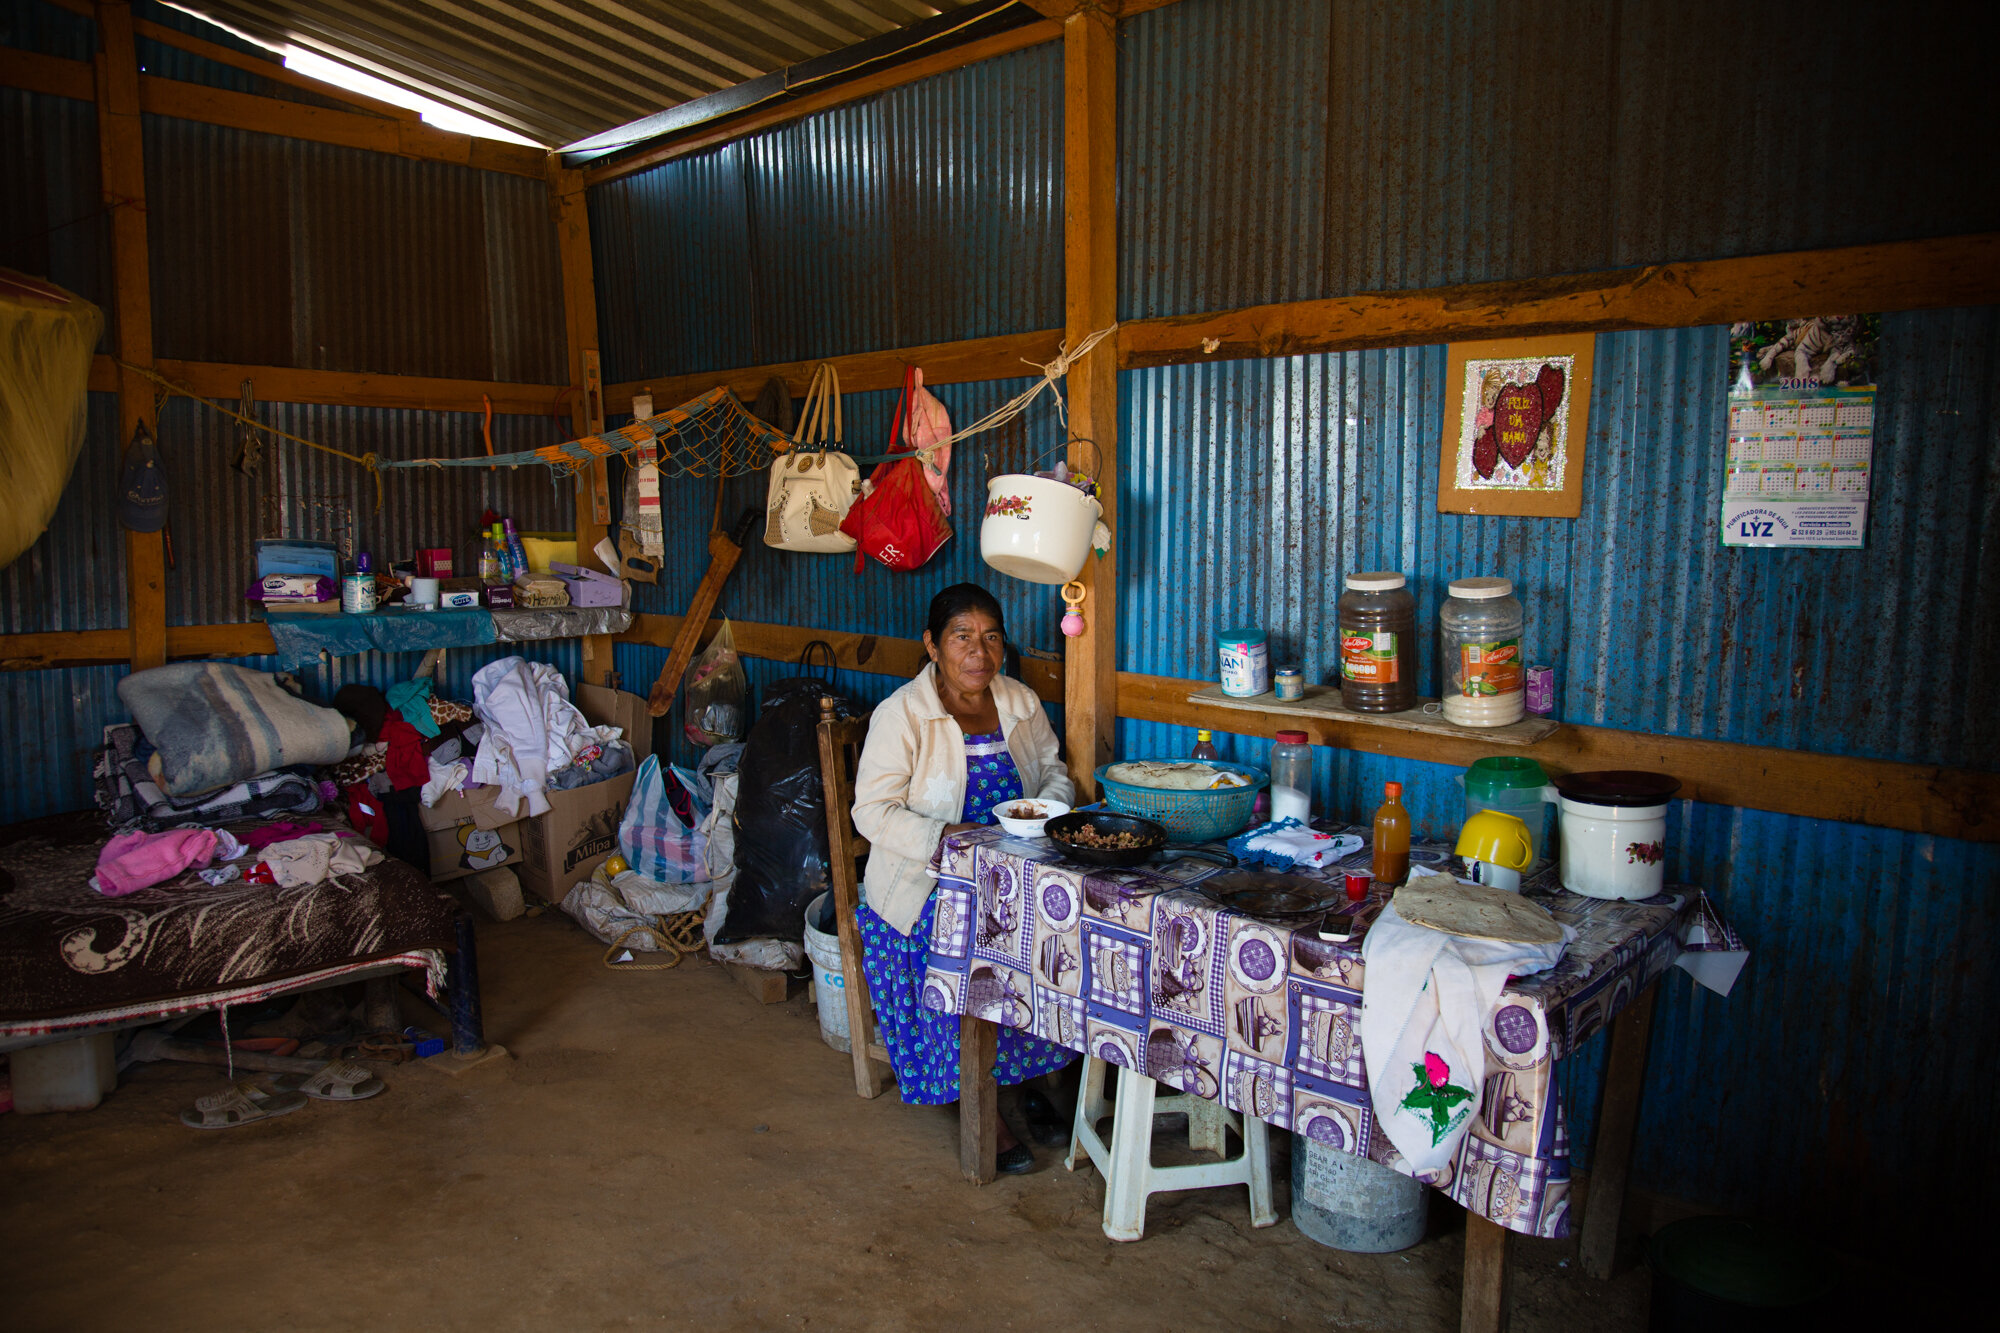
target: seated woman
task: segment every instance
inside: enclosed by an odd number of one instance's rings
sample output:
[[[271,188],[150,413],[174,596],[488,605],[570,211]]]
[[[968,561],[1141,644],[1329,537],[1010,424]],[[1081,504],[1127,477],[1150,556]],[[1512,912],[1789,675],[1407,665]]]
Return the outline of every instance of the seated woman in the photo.
[[[968,583],[946,588],[932,599],[923,641],[932,664],[875,709],[856,774],[853,822],[872,844],[857,919],[864,944],[864,967],[879,1029],[906,1104],[944,1104],[958,1099],[959,1019],[922,1006],[936,883],[932,865],[943,835],[993,820],[993,809],[1023,796],[1070,802],[1075,791],[1058,756],[1057,738],[1034,691],[1001,673],[1005,640],[1001,606],[984,588]],[[1073,1061],[1075,1053],[1017,1029],[1001,1027],[994,1073],[999,1084],[1014,1085]],[[1014,1174],[1032,1167],[1032,1152],[1016,1140],[1003,1120],[998,1128],[998,1170]],[[1029,1103],[1031,1118],[1053,1118],[1053,1107]]]

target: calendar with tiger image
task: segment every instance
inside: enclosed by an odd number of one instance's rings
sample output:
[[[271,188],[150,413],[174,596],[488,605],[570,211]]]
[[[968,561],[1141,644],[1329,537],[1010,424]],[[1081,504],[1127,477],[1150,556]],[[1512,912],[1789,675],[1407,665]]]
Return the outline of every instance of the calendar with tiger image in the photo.
[[[1874,381],[1879,316],[1823,317],[1738,324],[1731,328],[1731,383],[1728,401],[1726,480],[1721,508],[1721,542],[1725,546],[1858,548],[1864,546],[1872,464],[1876,389]]]

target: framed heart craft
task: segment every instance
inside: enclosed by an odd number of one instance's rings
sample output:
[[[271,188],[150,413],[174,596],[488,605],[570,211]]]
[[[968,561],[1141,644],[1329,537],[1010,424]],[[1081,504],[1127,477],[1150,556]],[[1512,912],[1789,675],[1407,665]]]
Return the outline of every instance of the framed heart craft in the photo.
[[[1456,344],[1449,348],[1438,509],[1442,512],[1575,518],[1579,515],[1594,335],[1584,334]]]

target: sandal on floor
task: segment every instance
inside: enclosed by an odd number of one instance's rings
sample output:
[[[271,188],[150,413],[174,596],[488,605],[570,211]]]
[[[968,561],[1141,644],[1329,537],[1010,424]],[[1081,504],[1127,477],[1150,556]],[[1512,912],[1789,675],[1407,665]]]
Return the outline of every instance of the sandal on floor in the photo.
[[[1052,1101],[1038,1090],[1023,1089],[1020,1099],[1021,1113],[1029,1132],[1028,1136],[1034,1143],[1046,1147],[1066,1146],[1070,1142],[1072,1127],[1070,1119],[1062,1116]]]
[[[1010,1175],[1023,1174],[1033,1169],[1034,1157],[1031,1149],[1024,1143],[1017,1142],[1013,1147],[997,1153],[995,1162],[997,1174]]]
[[[383,1092],[387,1086],[364,1066],[346,1060],[334,1060],[309,1075],[290,1074],[273,1080],[280,1091],[301,1093],[313,1099],[332,1101],[363,1100]]]
[[[181,1113],[181,1123],[191,1128],[206,1130],[231,1128],[290,1113],[305,1106],[307,1098],[298,1092],[270,1093],[248,1080],[235,1084],[223,1091],[198,1098],[194,1107]]]

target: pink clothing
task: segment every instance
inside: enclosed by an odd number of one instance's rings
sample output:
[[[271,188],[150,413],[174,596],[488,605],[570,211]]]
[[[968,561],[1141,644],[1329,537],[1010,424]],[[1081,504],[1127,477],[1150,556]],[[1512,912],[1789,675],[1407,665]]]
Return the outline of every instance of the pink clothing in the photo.
[[[100,892],[109,897],[123,896],[173,878],[189,868],[205,866],[211,861],[219,836],[211,829],[185,829],[156,834],[137,832],[113,836],[101,851],[95,881]]]
[[[244,849],[257,850],[276,843],[323,831],[323,826],[316,821],[303,824],[284,822],[258,827],[242,835],[239,840]]]

